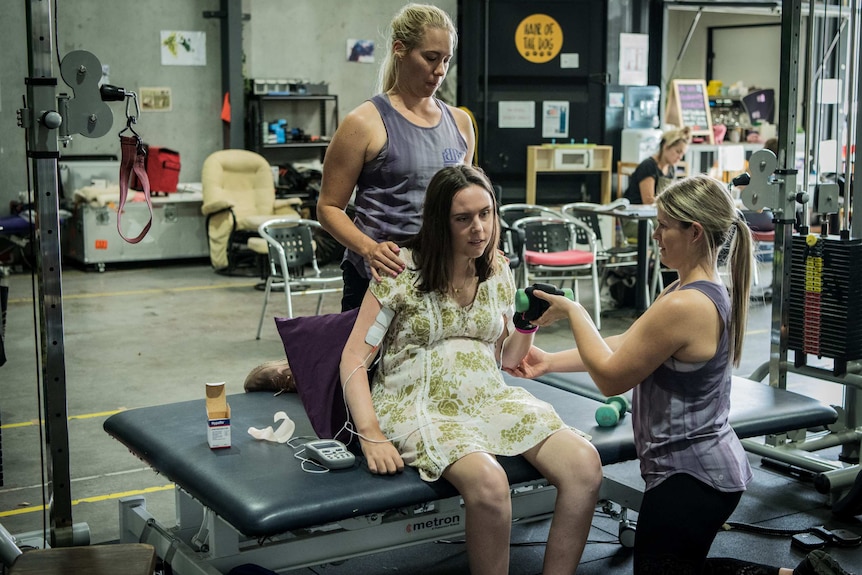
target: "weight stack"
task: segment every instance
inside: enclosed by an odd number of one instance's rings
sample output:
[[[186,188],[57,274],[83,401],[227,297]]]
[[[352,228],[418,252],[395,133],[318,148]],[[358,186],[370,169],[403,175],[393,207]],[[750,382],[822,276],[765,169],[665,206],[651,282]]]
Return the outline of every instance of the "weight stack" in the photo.
[[[834,359],[843,362],[862,359],[862,269],[862,239],[844,240],[837,237],[810,236],[793,236],[791,255],[791,277],[789,295],[789,325],[788,348],[797,352],[797,363],[805,363],[799,361],[801,353]],[[843,368],[835,369],[844,372]]]

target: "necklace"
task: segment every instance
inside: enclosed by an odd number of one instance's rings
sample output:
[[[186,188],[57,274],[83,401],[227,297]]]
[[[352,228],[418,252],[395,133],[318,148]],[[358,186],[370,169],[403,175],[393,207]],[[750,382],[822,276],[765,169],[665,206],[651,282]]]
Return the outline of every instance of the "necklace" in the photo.
[[[454,293],[458,294],[467,287],[468,282],[472,285],[473,282],[476,278],[476,276],[472,276],[464,280],[464,281],[460,287],[455,287],[453,284],[452,288]]]
[[[470,264],[472,260],[468,260],[467,265],[465,269],[465,274],[466,276],[460,287],[455,287],[455,285],[450,283],[452,289],[454,294],[458,294],[466,288],[468,284],[472,285],[473,281],[477,279],[477,277],[475,274],[471,275],[469,273]]]

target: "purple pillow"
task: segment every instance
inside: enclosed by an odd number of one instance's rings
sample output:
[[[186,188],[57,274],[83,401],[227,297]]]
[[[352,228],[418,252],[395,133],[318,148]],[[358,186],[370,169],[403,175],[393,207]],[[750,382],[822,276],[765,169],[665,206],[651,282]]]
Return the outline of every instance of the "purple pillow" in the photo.
[[[339,373],[341,355],[356,319],[359,308],[342,313],[289,318],[276,318],[275,322],[295,381],[297,392],[315,432],[320,438],[335,438],[347,443],[349,439],[348,432],[342,432],[340,437],[336,437],[347,419]]]

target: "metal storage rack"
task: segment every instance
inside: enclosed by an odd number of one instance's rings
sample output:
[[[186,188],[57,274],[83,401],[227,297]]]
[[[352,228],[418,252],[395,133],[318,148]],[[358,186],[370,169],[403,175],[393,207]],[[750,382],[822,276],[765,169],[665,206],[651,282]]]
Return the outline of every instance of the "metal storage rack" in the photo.
[[[338,95],[291,95],[270,94],[260,95],[248,94],[247,99],[247,118],[249,123],[247,131],[247,148],[266,156],[271,152],[279,150],[319,150],[322,157],[339,122]],[[287,129],[300,128],[314,140],[308,141],[296,141],[289,138],[283,143],[265,143],[263,123],[277,118],[287,120]],[[310,133],[315,128],[318,133]]]

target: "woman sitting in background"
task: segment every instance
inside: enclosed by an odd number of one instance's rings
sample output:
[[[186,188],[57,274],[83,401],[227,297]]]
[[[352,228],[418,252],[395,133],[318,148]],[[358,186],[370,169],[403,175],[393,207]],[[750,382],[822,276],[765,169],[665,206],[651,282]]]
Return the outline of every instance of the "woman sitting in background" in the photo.
[[[628,179],[628,186],[623,196],[632,204],[653,204],[657,194],[667,186],[675,177],[675,166],[686,154],[690,140],[690,128],[686,127],[668,131],[663,134],[657,152],[642,161]]]

